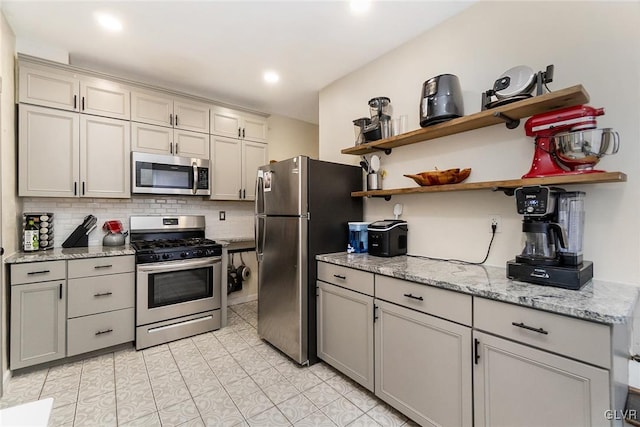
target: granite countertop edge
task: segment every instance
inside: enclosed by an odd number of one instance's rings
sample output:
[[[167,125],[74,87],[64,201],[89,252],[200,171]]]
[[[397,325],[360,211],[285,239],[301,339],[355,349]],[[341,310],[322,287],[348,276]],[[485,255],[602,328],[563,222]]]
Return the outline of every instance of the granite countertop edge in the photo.
[[[498,267],[480,266],[402,256],[387,258],[374,257],[367,254],[349,254],[342,252],[338,253],[316,255],[316,260],[418,283],[489,299],[542,310],[606,324],[623,324],[630,323],[640,294],[640,288],[633,285],[593,280],[578,291],[538,285],[514,281],[506,278],[506,269]]]
[[[107,257],[135,255],[135,250],[128,244],[123,246],[106,247],[102,246],[91,246],[80,248],[55,248],[46,251],[30,252],[16,252],[12,254],[4,259],[4,264],[17,264],[63,260],[67,260],[89,258]]]

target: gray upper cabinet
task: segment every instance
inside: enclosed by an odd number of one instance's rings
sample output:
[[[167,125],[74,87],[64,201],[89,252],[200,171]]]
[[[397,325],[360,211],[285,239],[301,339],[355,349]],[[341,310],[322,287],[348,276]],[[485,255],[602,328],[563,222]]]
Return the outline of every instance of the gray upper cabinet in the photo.
[[[235,138],[264,143],[267,141],[267,133],[268,129],[266,119],[263,117],[219,106],[211,106],[211,134],[221,136]]]
[[[20,66],[18,95],[20,103],[30,104],[94,115],[128,120],[130,116],[130,91],[124,86],[109,80],[83,76],[70,72],[53,68],[47,68],[29,64]]]
[[[130,133],[128,121],[85,115],[59,110],[28,105],[20,105],[19,114],[19,196],[64,197],[91,197],[130,198]]]
[[[132,93],[131,100],[131,119],[132,121],[202,133],[209,133],[209,105],[195,101],[186,98],[176,97],[169,94],[157,91],[143,90],[136,90]]]
[[[132,146],[132,151],[166,155],[172,155],[195,158],[205,159],[209,159],[210,141],[210,136],[205,133],[195,132],[155,125],[131,122]]]

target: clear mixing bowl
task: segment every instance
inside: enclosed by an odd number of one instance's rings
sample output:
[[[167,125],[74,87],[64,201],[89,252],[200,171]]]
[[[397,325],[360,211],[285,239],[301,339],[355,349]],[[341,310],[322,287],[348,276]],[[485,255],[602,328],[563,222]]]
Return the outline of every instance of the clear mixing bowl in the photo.
[[[558,160],[572,170],[589,169],[598,163],[599,159],[603,156],[617,153],[619,148],[619,137],[618,133],[609,128],[598,129],[561,133],[553,136],[554,150]]]

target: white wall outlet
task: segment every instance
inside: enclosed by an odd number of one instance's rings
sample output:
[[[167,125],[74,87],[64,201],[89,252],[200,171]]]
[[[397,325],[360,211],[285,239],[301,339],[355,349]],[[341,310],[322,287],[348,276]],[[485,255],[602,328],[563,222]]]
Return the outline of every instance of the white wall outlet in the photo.
[[[488,217],[488,222],[489,226],[488,230],[491,234],[493,231],[493,225],[497,226],[496,227],[496,233],[500,233],[502,228],[501,223],[501,216],[496,214],[490,214]]]
[[[225,221],[226,219],[226,212],[224,211],[219,211],[219,220],[221,221]]]

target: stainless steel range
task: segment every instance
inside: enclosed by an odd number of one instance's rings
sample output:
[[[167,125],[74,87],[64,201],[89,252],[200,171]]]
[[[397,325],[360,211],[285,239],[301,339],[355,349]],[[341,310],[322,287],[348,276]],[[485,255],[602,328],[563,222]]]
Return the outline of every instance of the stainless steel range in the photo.
[[[136,349],[141,349],[220,328],[221,322],[222,245],[205,238],[205,216],[131,216],[130,221],[131,243],[136,252]]]

